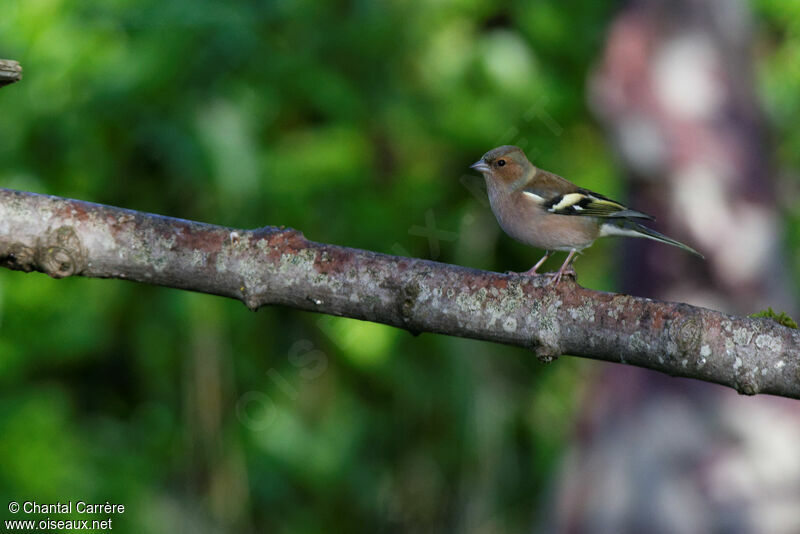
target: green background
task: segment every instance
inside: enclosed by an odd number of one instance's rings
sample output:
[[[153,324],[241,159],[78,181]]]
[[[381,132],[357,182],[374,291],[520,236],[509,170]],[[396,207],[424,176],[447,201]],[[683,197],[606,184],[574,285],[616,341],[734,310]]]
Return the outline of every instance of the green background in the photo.
[[[241,228],[286,224],[314,240],[501,271],[527,269],[540,255],[501,235],[470,165],[494,145],[521,144],[537,164],[613,197],[624,198],[625,186],[601,130],[586,108],[586,81],[603,43],[616,4],[592,0],[511,2],[501,9],[486,1],[376,2],[154,0],[93,2],[60,0],[6,0],[0,7],[0,57],[20,60],[26,72],[23,82],[0,90],[0,185]],[[381,325],[274,308],[251,313],[239,301],[111,280],[52,280],[43,275],[1,271],[0,288],[0,518],[11,518],[5,507],[10,500],[113,502],[126,505],[113,530],[125,532],[520,531],[538,522],[563,449],[572,436],[578,400],[597,364],[565,358],[544,367],[524,350],[427,334],[418,337]],[[758,90],[774,129],[789,250],[798,250],[800,132],[800,12],[798,2],[754,1]],[[580,260],[581,285],[604,290],[616,288],[613,253],[620,241],[599,242]],[[444,233],[437,251],[419,231],[432,221]]]

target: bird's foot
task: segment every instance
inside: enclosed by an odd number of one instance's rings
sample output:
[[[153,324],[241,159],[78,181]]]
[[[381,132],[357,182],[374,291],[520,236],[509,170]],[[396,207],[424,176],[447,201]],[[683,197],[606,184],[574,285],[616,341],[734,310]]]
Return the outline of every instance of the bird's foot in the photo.
[[[536,276],[537,274],[535,270],[531,269],[531,270],[520,272],[508,270],[509,271],[504,271],[504,274],[508,275],[519,276]]]
[[[510,271],[506,271],[503,273],[507,275],[524,276],[541,276],[541,274],[537,273],[537,268],[533,268],[523,272]],[[555,274],[553,273],[546,273],[549,274]]]
[[[520,272],[506,271],[506,274],[511,274],[521,276],[525,276],[529,277],[538,275],[537,271],[552,254],[549,250],[531,269],[524,272]]]
[[[574,279],[578,276],[574,268],[570,264],[568,267],[560,269],[560,270],[554,273],[546,273],[543,275],[551,279],[547,283],[547,285],[552,284],[556,286],[559,284],[563,276],[566,275],[570,276]]]

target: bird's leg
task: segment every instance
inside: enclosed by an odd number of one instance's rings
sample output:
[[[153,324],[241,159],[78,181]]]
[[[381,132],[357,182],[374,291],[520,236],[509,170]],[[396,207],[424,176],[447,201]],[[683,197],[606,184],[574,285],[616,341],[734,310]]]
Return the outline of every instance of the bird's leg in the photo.
[[[542,266],[543,263],[552,255],[552,251],[546,251],[546,253],[532,268],[525,272],[520,274],[528,276],[532,276],[537,274],[537,269]]]
[[[577,252],[574,248],[568,255],[565,261],[557,273],[547,273],[547,277],[548,276],[552,277],[552,282],[557,286],[561,279],[564,274],[569,274],[576,275],[574,268],[571,267],[571,263],[576,252]]]

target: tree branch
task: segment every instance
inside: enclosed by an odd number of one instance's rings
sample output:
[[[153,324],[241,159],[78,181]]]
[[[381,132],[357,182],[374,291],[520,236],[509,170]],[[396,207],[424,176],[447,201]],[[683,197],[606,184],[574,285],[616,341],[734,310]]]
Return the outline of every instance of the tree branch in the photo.
[[[6,60],[0,59],[0,87],[22,80],[22,68],[18,62],[11,60]]]
[[[800,331],[781,326],[772,320],[737,317],[693,306],[588,290],[567,279],[556,288],[545,286],[545,278],[494,273],[418,259],[412,259],[308,241],[296,230],[273,227],[239,230],[79,201],[0,188],[0,266],[23,271],[42,271],[57,279],[74,275],[99,278],[117,278],[235,298],[254,310],[265,305],[278,305],[382,323],[417,332],[432,332],[485,340],[529,348],[542,360],[549,361],[562,353],[649,368],[676,376],[689,377],[730,386],[745,394],[767,393],[800,399]]]

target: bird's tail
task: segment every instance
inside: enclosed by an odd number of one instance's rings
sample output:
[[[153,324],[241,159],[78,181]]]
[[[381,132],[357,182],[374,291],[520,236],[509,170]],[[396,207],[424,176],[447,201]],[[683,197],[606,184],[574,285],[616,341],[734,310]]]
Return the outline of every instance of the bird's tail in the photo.
[[[692,248],[680,242],[631,220],[613,221],[608,221],[601,226],[601,236],[609,236],[613,235],[633,237],[641,237],[650,239],[677,247],[685,251],[704,259],[704,256]]]

